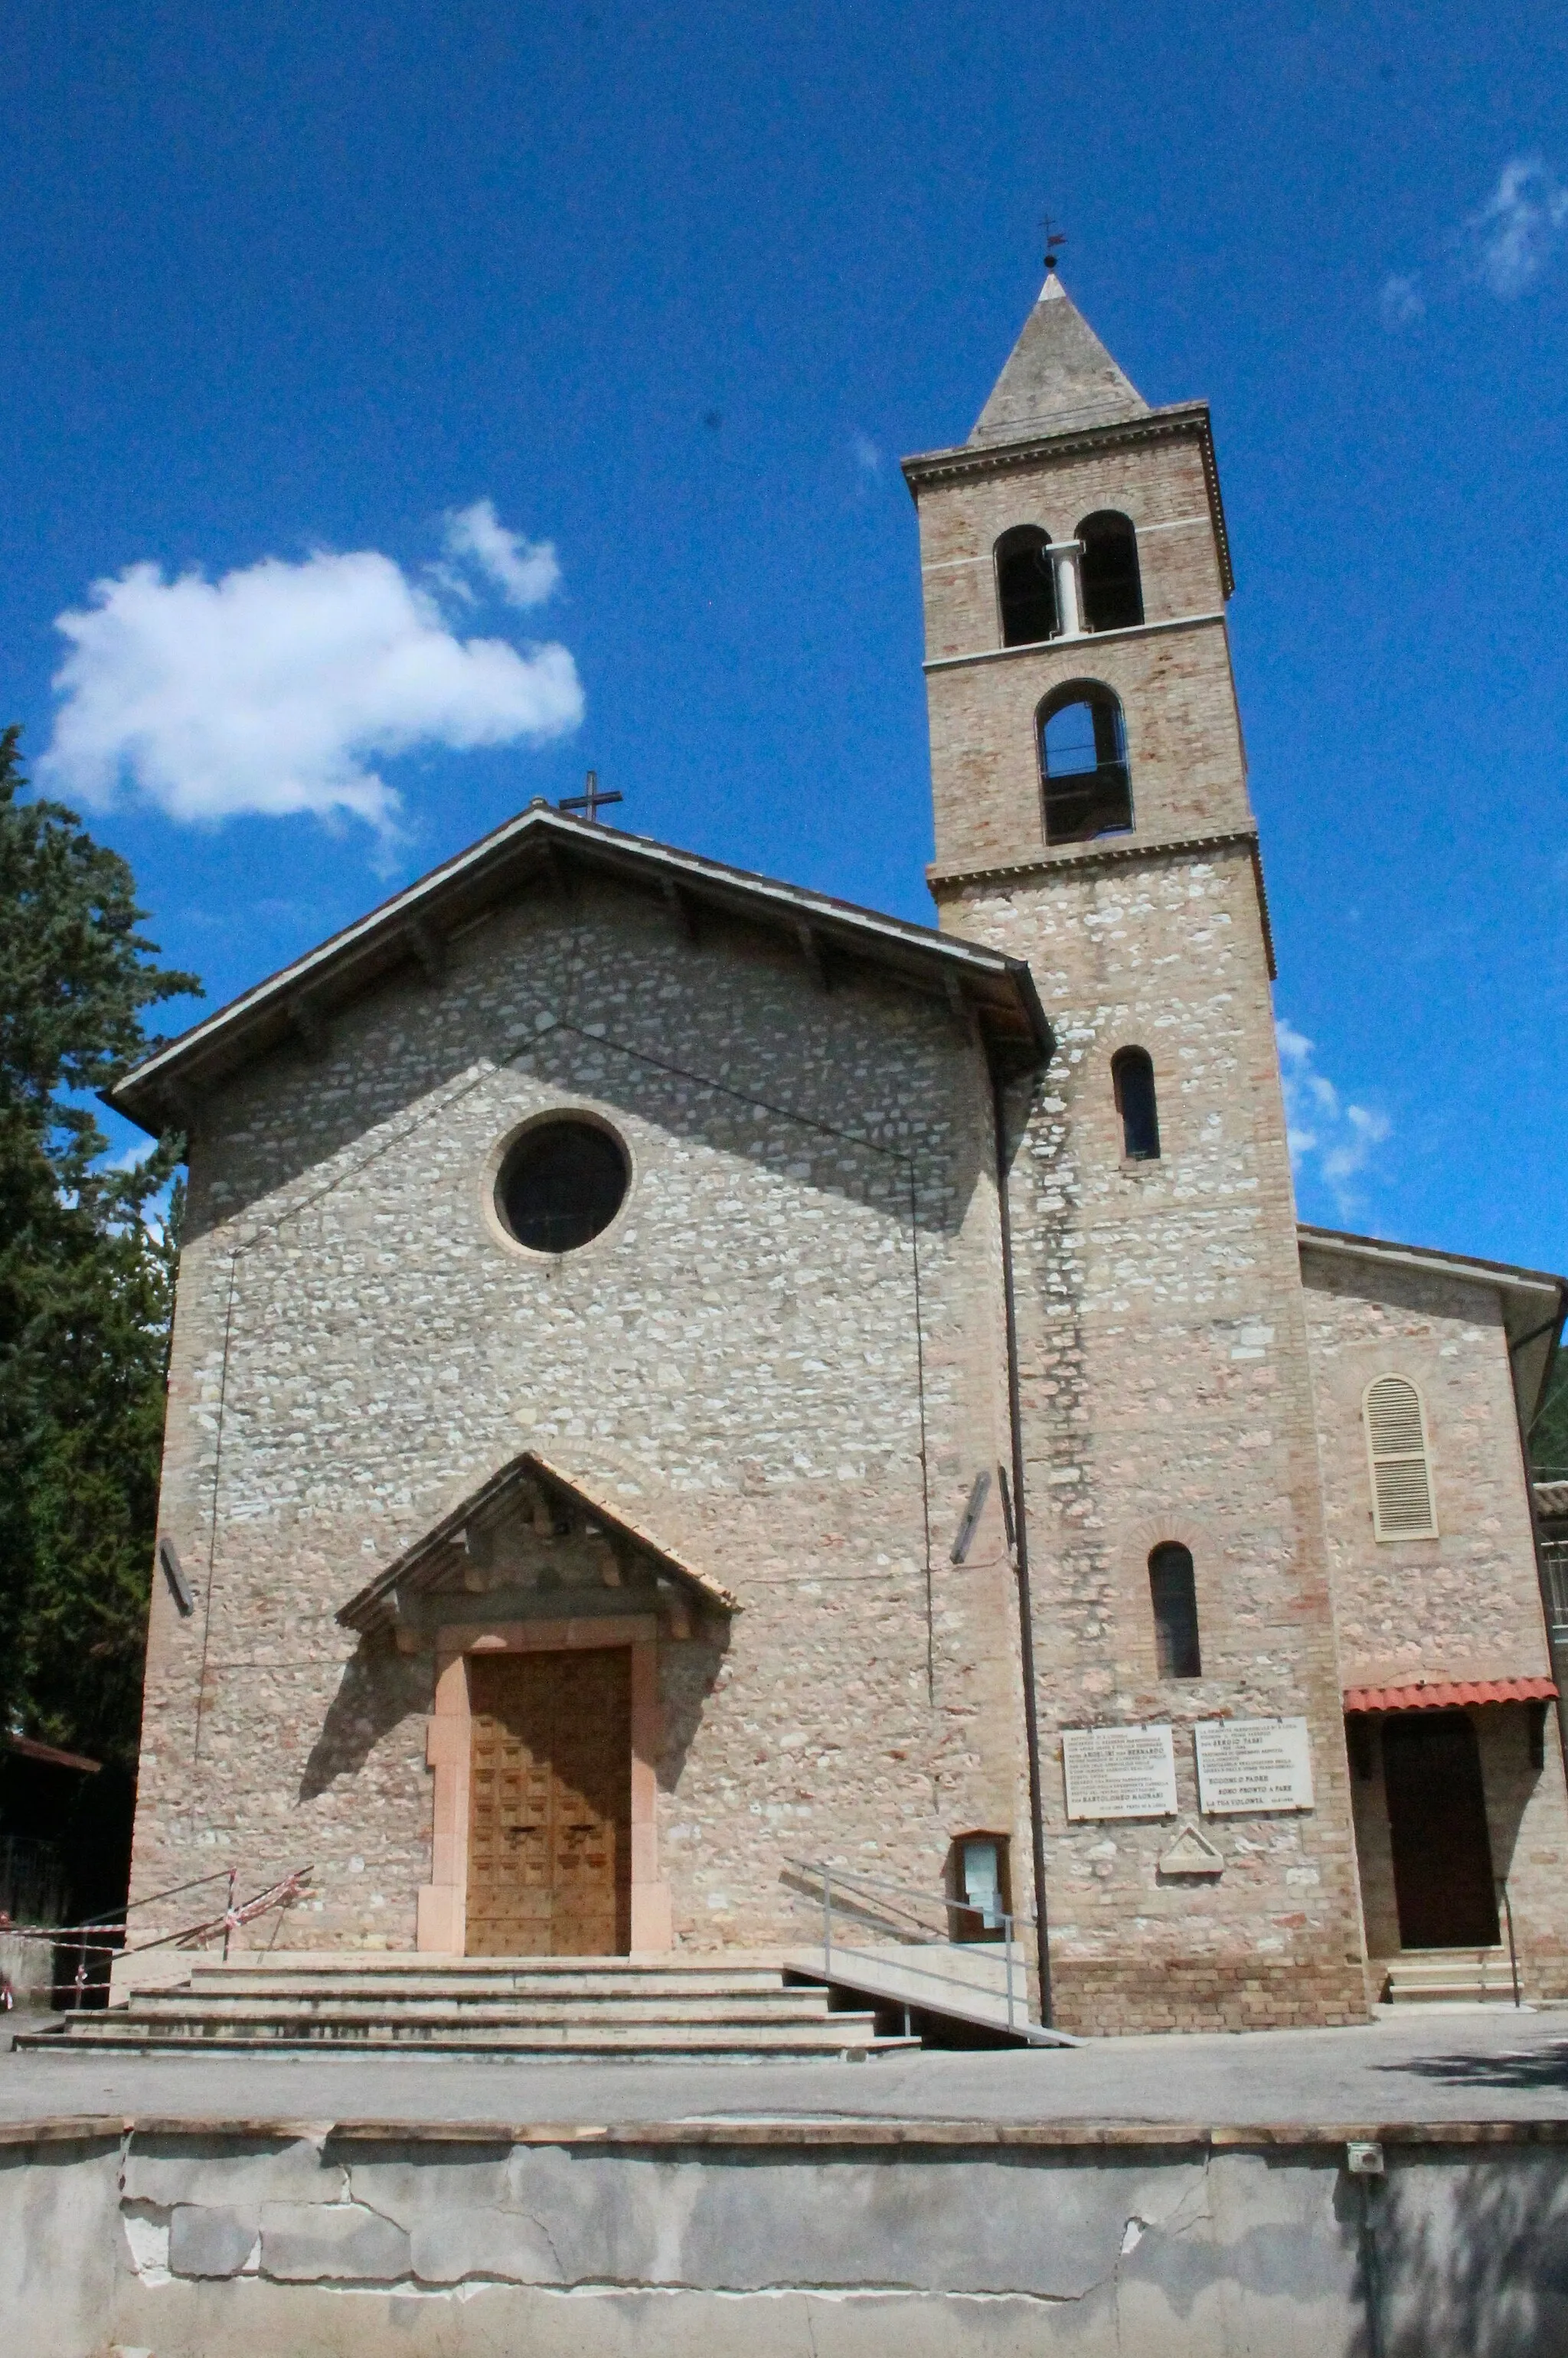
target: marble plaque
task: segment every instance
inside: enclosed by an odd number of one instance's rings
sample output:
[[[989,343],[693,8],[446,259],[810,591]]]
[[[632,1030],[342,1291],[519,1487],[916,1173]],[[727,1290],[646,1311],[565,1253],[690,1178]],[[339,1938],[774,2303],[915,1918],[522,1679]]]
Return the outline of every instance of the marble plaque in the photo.
[[[1210,1815],[1313,1809],[1314,1792],[1307,1725],[1304,1718],[1202,1721],[1194,1728],[1200,1808]]]
[[[1089,1821],[1174,1816],[1177,1807],[1173,1736],[1170,1725],[1102,1726],[1063,1731],[1063,1750],[1068,1821]]]

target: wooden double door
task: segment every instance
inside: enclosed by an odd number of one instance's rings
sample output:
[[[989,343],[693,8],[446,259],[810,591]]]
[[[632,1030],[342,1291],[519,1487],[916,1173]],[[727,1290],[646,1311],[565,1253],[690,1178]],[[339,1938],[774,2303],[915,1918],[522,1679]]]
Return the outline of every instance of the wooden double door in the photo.
[[[603,1649],[477,1656],[469,1665],[471,1737],[466,1948],[469,1955],[607,1955],[629,1951],[631,1911],[631,1658],[629,1649]]]

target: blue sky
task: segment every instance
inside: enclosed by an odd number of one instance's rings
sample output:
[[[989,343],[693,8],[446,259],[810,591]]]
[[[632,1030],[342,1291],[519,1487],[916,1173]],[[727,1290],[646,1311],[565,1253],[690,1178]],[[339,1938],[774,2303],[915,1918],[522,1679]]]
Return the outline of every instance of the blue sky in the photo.
[[[1563,622],[1568,561],[1568,20],[1560,7],[1089,5],[1029,12],[947,5],[514,5],[182,0],[139,10],[82,1],[10,20],[0,588],[0,714],[23,721],[30,764],[134,861],[156,936],[222,1001],[528,801],[571,792],[593,764],[637,830],[927,920],[928,796],[914,516],[895,461],[966,434],[1038,287],[1043,211],[1065,224],[1068,287],[1147,398],[1211,400],[1238,580],[1233,638],[1281,961],[1306,1217],[1510,1260],[1568,1268]]]

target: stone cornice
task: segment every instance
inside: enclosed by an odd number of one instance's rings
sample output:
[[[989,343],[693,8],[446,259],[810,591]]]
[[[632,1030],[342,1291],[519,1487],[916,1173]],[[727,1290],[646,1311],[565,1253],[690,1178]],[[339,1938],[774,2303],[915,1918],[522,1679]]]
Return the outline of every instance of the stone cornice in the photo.
[[[946,868],[932,863],[926,870],[927,885],[937,903],[964,886],[1056,874],[1237,849],[1245,849],[1250,857],[1258,895],[1269,978],[1277,980],[1277,965],[1257,827],[1249,827],[1152,840],[1124,840],[1110,844],[1099,843],[1048,853],[1044,850],[1021,859]]]
[[[1235,584],[1207,403],[1169,405],[1140,416],[992,445],[964,445],[912,456],[900,462],[906,482],[916,500],[922,488],[949,481],[1039,466],[1043,462],[1076,460],[1108,449],[1195,436],[1199,442],[1226,598],[1233,594]]]
[[[1226,622],[1223,611],[1175,617],[1108,631],[1084,632],[1071,638],[1063,636],[1025,644],[927,659],[922,666],[927,675],[960,667],[989,664],[1049,652],[1055,654],[1138,640],[1151,636]]]

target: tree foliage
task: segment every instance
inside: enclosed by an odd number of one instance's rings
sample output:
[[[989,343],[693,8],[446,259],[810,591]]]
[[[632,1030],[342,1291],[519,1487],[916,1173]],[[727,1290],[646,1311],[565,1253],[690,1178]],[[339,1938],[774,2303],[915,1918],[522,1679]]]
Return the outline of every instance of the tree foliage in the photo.
[[[1530,1457],[1537,1480],[1568,1481],[1568,1347],[1558,1352],[1542,1405],[1530,1433]]]
[[[182,1141],[166,1139],[133,1168],[104,1164],[107,1142],[85,1098],[115,1080],[147,1045],[140,1017],[147,1006],[200,988],[193,976],[157,967],[157,946],[139,936],[133,874],[120,856],[92,841],[73,812],[44,798],[22,800],[16,728],[0,731],[0,1710],[7,1725],[105,1759],[133,1762],[137,1743],[143,1636],[155,1521],[178,1207],[177,1184],[163,1220],[148,1217],[177,1173]]]

